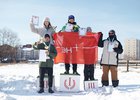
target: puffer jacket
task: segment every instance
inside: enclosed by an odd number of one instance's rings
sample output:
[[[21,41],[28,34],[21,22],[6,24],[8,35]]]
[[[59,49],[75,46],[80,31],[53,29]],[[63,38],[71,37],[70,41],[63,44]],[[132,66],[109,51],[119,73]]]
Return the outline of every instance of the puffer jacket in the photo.
[[[118,66],[118,54],[121,54],[123,51],[123,49],[121,44],[117,39],[115,35],[113,42],[112,40],[111,42],[109,38],[108,38],[104,40],[102,40],[102,34],[99,40],[98,46],[101,47],[103,47],[103,52],[101,58],[100,64],[102,65],[113,66]],[[109,49],[109,43],[112,43],[114,47],[112,51],[107,50]]]
[[[50,42],[45,42],[37,45],[37,46],[33,45],[33,47],[34,49],[38,49],[39,50],[41,49],[41,50],[45,50],[45,46],[47,45],[47,46],[49,46],[49,55],[48,56],[51,58],[46,60],[46,62],[39,62],[39,67],[51,67],[52,68],[54,63],[53,60],[57,56],[57,52],[56,49],[54,45],[50,44]],[[49,44],[51,45],[49,46]],[[46,43],[44,44],[44,43]],[[47,44],[45,45],[45,44]]]
[[[42,37],[46,36],[45,35],[45,34],[49,34],[50,36],[50,37],[51,44],[55,44],[53,42],[53,38],[52,37],[55,32],[56,31],[52,28],[54,27],[44,28],[46,27],[36,28],[33,23],[30,23],[30,25],[31,31],[38,34]]]

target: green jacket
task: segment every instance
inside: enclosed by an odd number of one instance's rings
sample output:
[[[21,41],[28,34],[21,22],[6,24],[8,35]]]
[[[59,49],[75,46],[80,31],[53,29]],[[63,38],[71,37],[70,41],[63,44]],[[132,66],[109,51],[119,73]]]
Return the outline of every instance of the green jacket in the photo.
[[[39,62],[39,67],[50,67],[53,68],[53,64],[54,64],[53,59],[57,56],[57,52],[55,46],[49,43],[49,42],[45,42],[37,45],[36,47],[35,45],[33,46],[34,49],[37,49],[40,50],[41,49],[41,50],[45,50],[45,47],[46,45],[49,46],[49,55],[48,56],[51,58],[46,60],[46,62]],[[44,44],[44,43],[46,43]],[[45,45],[45,44],[47,44]]]
[[[75,23],[77,22],[75,22],[71,25],[73,25],[73,32],[78,32],[80,27]],[[70,23],[66,23],[62,28],[61,32],[62,31],[63,33],[66,29],[67,24],[72,24]]]

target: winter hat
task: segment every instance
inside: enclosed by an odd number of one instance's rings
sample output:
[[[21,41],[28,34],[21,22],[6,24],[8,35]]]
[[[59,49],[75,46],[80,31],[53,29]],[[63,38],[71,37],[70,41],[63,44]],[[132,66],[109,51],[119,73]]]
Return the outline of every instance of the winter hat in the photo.
[[[49,34],[45,34],[44,38],[49,37],[50,39],[50,35]]]
[[[47,16],[44,21],[46,21],[50,22],[50,20]]]
[[[87,32],[92,32],[92,31],[91,27],[87,27]]]
[[[69,15],[71,16],[68,16],[68,20],[73,19],[74,21],[75,17],[73,15]]]
[[[116,36],[115,31],[114,30],[110,30],[109,33],[109,37],[112,42],[113,39],[117,39]]]
[[[114,30],[110,30],[109,33],[114,33],[115,35],[115,31]]]

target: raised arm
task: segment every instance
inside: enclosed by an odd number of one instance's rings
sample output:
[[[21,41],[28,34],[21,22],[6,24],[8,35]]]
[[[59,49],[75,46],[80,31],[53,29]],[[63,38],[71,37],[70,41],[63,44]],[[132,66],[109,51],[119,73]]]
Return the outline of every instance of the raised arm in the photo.
[[[99,39],[98,44],[99,47],[103,47],[103,44],[104,42],[102,38],[103,38],[103,34],[101,33],[99,34],[101,34]]]

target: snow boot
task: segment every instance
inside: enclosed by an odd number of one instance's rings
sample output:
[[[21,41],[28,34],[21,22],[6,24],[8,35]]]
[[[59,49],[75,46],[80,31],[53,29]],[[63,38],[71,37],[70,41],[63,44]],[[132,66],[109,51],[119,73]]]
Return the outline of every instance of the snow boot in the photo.
[[[102,86],[109,86],[109,81],[107,80],[102,80]]]
[[[54,93],[54,92],[51,87],[48,89],[49,94],[50,93]]]
[[[69,74],[69,71],[65,71],[64,74]]]
[[[78,75],[80,75],[77,71],[73,71],[73,74]]]
[[[44,88],[40,88],[38,91],[38,93],[43,93],[44,92]]]
[[[112,85],[113,87],[117,87],[119,83],[119,80],[112,80]]]

